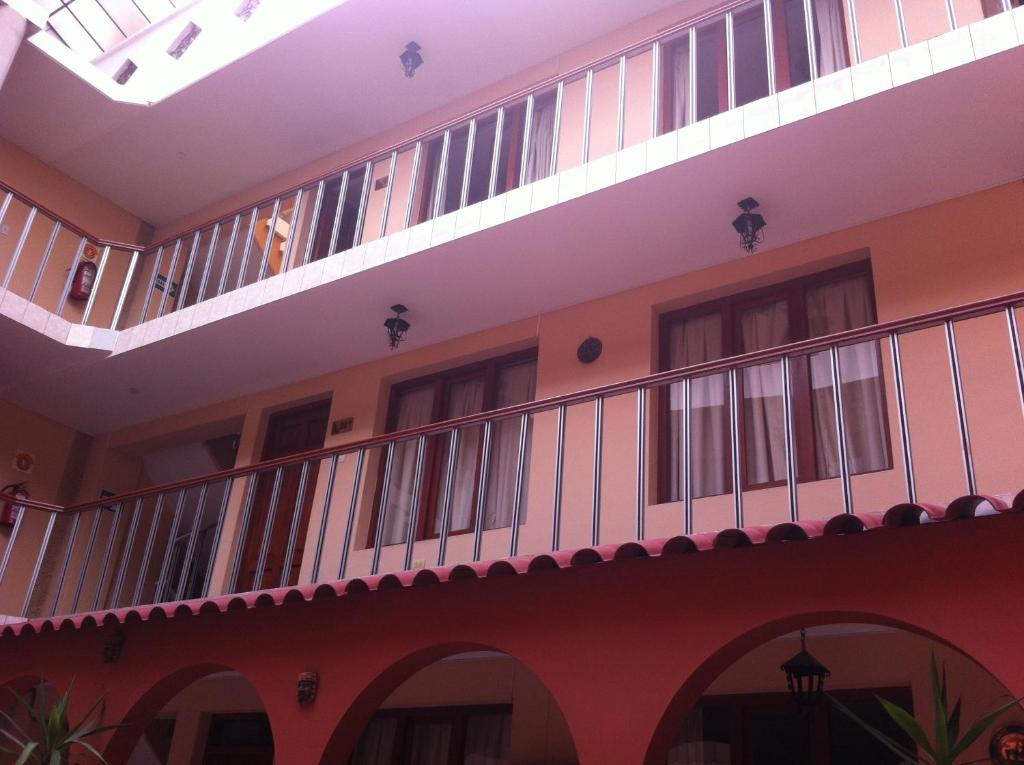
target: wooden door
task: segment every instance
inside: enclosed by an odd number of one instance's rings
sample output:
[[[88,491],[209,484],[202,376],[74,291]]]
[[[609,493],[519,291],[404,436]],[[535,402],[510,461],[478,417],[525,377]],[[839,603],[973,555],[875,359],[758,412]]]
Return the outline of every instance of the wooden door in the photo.
[[[279,482],[275,470],[269,470],[258,477],[235,590],[246,591],[256,588],[256,571],[264,539],[268,537],[266,559],[258,585],[262,589],[297,583],[304,552],[304,545],[318,473],[319,462],[309,463],[303,494],[299,498],[299,490],[302,479],[302,464],[281,468]],[[262,456],[262,460],[271,460],[320,448],[324,445],[331,401],[327,400],[277,413],[269,421]],[[289,545],[293,522],[297,524],[290,563],[288,559]],[[268,532],[268,519],[273,509],[273,519]],[[279,483],[274,503],[275,486]]]

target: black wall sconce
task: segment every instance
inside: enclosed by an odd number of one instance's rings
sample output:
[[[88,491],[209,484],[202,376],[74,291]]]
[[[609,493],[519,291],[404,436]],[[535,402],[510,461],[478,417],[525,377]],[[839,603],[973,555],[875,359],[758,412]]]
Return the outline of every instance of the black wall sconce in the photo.
[[[603,343],[599,338],[593,337],[587,337],[579,346],[577,350],[577,358],[581,363],[588,364],[595,362],[600,357],[603,350]]]
[[[318,691],[319,679],[318,673],[314,671],[306,671],[299,674],[297,684],[297,700],[300,705],[307,705],[312,703],[315,699]]]
[[[400,58],[406,78],[412,78],[415,74],[416,70],[423,64],[423,58],[419,51],[421,50],[421,46],[414,41],[410,41],[405,47],[405,49],[400,56]]]
[[[409,310],[402,304],[396,304],[391,306],[391,310],[395,312],[395,316],[385,320],[384,324],[387,330],[390,350],[395,350],[402,341],[411,325],[408,321],[401,318],[402,314]]]
[[[731,223],[741,238],[741,246],[749,253],[753,253],[763,240],[763,230],[767,223],[762,215],[752,212],[760,205],[754,198],[748,197],[739,202],[738,206],[744,211]]]
[[[785,672],[790,693],[799,710],[806,711],[817,705],[823,695],[825,679],[830,675],[830,671],[806,650],[806,630],[800,629],[801,651],[782,665],[781,669]]]
[[[112,664],[117,662],[122,654],[125,638],[122,633],[117,633],[104,642],[102,652],[103,662],[106,664]]]

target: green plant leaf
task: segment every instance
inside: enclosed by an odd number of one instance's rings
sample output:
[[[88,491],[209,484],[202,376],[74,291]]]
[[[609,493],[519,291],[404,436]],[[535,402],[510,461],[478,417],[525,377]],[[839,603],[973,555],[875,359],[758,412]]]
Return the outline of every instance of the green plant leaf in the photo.
[[[1005,704],[979,719],[969,727],[964,734],[962,739],[953,746],[950,756],[953,761],[968,748],[1005,712],[1024,701],[1024,697],[1020,697]]]
[[[943,667],[942,678],[940,682],[938,667],[934,651],[931,652],[930,667],[935,734],[935,740],[934,749],[930,752],[938,765],[950,765],[948,731],[947,690],[946,686],[945,667]]]
[[[34,757],[34,753],[37,746],[37,742],[31,742],[25,745],[19,757],[15,761],[14,765],[23,765],[28,762]]]
[[[105,759],[98,750],[90,744],[83,741],[78,744],[84,748],[92,754],[97,760],[97,761],[103,765],[108,765]]]
[[[958,699],[950,716],[948,723],[948,739],[951,746],[955,746],[960,734],[960,726],[962,710],[962,699]]]
[[[945,761],[939,758],[936,748],[928,739],[919,722],[909,713],[901,707],[876,695],[877,699],[891,719],[922,749],[939,765],[945,765]]]
[[[913,764],[918,759],[893,739],[863,720],[850,709],[829,694],[826,694],[833,705],[889,750],[901,758],[902,762]]]

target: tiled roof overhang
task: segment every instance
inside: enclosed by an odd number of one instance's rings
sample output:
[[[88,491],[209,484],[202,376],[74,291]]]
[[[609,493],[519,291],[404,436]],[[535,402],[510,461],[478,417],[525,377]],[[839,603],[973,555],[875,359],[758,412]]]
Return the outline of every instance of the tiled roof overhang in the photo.
[[[739,548],[807,540],[815,537],[851,535],[936,522],[950,522],[987,515],[1024,511],[1024,493],[1024,489],[1010,502],[995,496],[979,495],[963,496],[946,505],[927,503],[902,503],[881,512],[842,514],[827,520],[812,520],[683,535],[662,539],[631,542],[451,566],[430,568],[293,587],[281,588],[207,598],[25,621],[7,625],[0,634],[6,638],[108,625],[114,625],[266,607],[290,603],[336,598],[355,593],[411,588],[460,580],[515,576],[537,571],[576,567],[617,560],[688,554],[717,549]]]

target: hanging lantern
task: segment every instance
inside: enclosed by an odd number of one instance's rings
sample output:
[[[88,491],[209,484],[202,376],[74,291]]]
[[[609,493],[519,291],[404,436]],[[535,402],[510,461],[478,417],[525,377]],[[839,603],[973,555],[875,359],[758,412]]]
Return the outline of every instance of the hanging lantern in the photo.
[[[741,238],[741,246],[749,253],[753,253],[758,245],[763,241],[763,230],[766,225],[766,221],[760,214],[751,212],[760,205],[755,199],[748,197],[737,204],[744,211],[731,223]]]
[[[786,673],[787,682],[792,698],[800,710],[808,710],[817,705],[823,694],[825,679],[830,675],[830,671],[806,650],[806,629],[800,631],[801,651],[782,665],[781,669]]]
[[[395,312],[395,316],[385,320],[384,324],[387,330],[390,349],[395,350],[403,339],[411,325],[408,321],[401,318],[402,314],[409,310],[402,304],[395,304],[390,309]]]
[[[421,47],[416,42],[412,41],[406,45],[404,50],[400,58],[406,78],[412,78],[417,70],[423,63],[423,58],[420,53]]]

